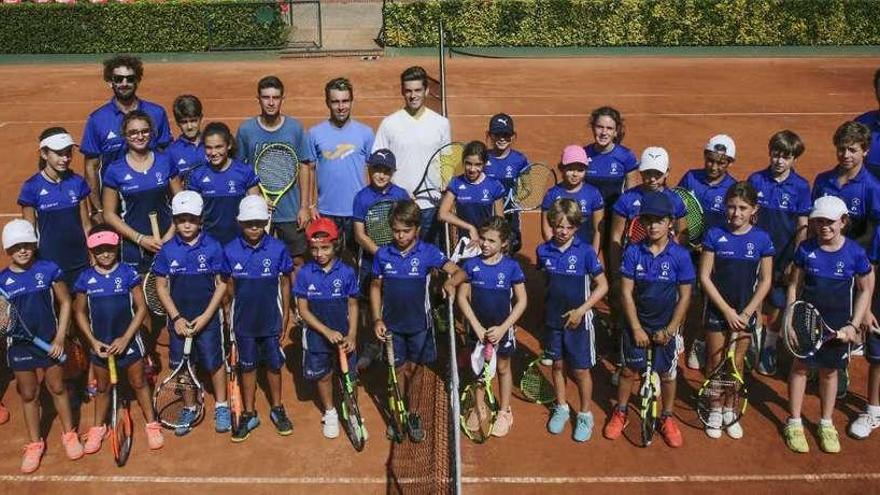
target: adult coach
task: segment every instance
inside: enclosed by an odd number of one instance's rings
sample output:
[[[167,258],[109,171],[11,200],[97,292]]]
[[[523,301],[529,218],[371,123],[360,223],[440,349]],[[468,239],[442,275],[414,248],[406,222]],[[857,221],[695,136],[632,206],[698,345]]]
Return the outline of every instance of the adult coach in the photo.
[[[333,220],[342,234],[342,245],[353,252],[354,248],[353,224],[352,219],[354,197],[366,184],[365,162],[371,152],[374,136],[372,129],[366,125],[351,118],[351,112],[353,100],[353,86],[347,78],[334,78],[325,85],[325,102],[329,110],[329,118],[311,128],[309,134],[316,158],[317,209],[320,214]]]
[[[451,134],[449,120],[425,106],[429,91],[427,73],[422,67],[412,66],[403,71],[401,75],[401,93],[404,99],[404,107],[388,116],[381,122],[374,141],[372,151],[387,148],[394,153],[398,166],[393,181],[413,195],[419,185],[428,162],[435,151],[451,141]],[[437,191],[436,193],[422,192],[414,198],[421,210],[421,238],[435,244],[439,244],[439,223],[435,222],[441,191],[439,169],[430,169],[428,176],[429,186]]]
[[[272,219],[273,234],[284,242],[295,264],[300,265],[307,248],[305,236],[303,230],[312,217],[310,211],[312,183],[312,174],[315,158],[308,136],[302,124],[296,119],[282,114],[281,109],[284,99],[284,87],[282,81],[273,75],[261,78],[257,85],[257,97],[261,112],[259,116],[249,119],[242,123],[237,132],[238,155],[239,159],[253,165],[256,157],[263,148],[274,143],[284,143],[293,147],[301,163],[300,171],[296,187],[292,188],[280,198],[275,208]]]
[[[103,76],[113,93],[113,97],[106,103],[91,113],[86,122],[80,150],[85,158],[85,178],[91,190],[90,197],[92,208],[92,218],[97,223],[104,222],[101,191],[102,179],[105,167],[123,157],[125,153],[125,139],[121,130],[123,119],[130,111],[139,110],[148,115],[155,128],[149,144],[150,149],[164,149],[172,140],[168,119],[165,111],[160,105],[137,98],[137,90],[143,75],[143,64],[139,58],[131,55],[118,55],[104,61],[103,66]]]
[[[863,124],[871,130],[871,141],[869,150],[865,162],[868,169],[875,177],[880,178],[880,110],[872,110],[864,113],[856,118],[856,122]],[[880,67],[874,72],[873,82],[873,86],[878,104],[880,108]]]

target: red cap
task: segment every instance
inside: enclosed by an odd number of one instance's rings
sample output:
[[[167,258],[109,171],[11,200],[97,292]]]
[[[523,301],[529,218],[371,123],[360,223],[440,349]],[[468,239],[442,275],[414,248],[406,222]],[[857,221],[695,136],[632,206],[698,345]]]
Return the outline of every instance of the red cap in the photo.
[[[310,243],[317,240],[331,242],[337,240],[339,236],[338,229],[334,221],[325,217],[321,217],[311,222],[306,229],[306,236]],[[324,233],[328,237],[316,238],[316,234]]]

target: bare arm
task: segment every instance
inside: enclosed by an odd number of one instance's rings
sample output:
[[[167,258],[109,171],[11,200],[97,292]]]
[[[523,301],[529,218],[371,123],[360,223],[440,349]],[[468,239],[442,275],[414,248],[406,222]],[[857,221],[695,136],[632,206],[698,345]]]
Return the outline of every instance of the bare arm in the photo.
[[[279,281],[281,291],[282,325],[279,334],[279,343],[283,342],[287,334],[290,316],[290,302],[291,296],[290,292],[291,282],[291,275],[289,274],[282,274]]]
[[[548,219],[547,214],[543,209],[541,212],[541,229],[542,237],[544,241],[549,241],[553,236],[553,231]]]
[[[59,281],[52,283],[52,290],[58,309],[58,317],[55,337],[52,342],[52,351],[48,354],[55,359],[63,354],[67,329],[69,328],[72,306],[70,297],[66,283]]]
[[[600,253],[601,249],[603,225],[605,214],[604,208],[600,208],[600,209],[593,211],[591,218],[593,229],[592,247],[596,253]]]
[[[353,230],[355,239],[358,245],[362,247],[364,251],[365,251],[371,255],[375,255],[379,248],[366,233],[364,223],[356,219],[353,223]]]
[[[35,230],[37,229],[37,222],[36,209],[30,206],[22,206],[21,210],[23,219],[27,220],[29,222],[33,225]]]
[[[84,161],[84,171],[85,179],[90,188],[89,199],[93,208],[99,213],[98,218],[103,208],[103,198],[99,179],[100,157],[86,157]],[[102,221],[96,217],[96,222]]]
[[[478,239],[478,233],[476,227],[466,222],[456,215],[454,206],[455,200],[455,195],[447,190],[443,195],[438,212],[438,216],[440,220],[452,226],[468,231],[472,241]]]
[[[626,174],[625,181],[625,190],[627,190],[640,184],[640,177],[638,169],[634,169]]]

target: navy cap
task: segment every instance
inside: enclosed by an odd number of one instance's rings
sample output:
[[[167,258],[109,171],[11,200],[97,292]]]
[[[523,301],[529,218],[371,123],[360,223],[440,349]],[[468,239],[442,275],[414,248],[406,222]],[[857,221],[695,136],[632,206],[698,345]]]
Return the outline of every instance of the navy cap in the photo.
[[[674,206],[671,199],[665,194],[655,192],[651,192],[643,195],[640,211],[640,215],[648,215],[660,217],[670,217],[674,216]]]
[[[490,134],[502,135],[507,134],[514,134],[514,125],[512,117],[506,114],[500,113],[491,117],[489,124],[489,130]]]
[[[396,160],[395,156],[391,150],[384,148],[374,151],[367,160],[367,164],[371,166],[379,166],[388,168],[392,170],[396,170]]]

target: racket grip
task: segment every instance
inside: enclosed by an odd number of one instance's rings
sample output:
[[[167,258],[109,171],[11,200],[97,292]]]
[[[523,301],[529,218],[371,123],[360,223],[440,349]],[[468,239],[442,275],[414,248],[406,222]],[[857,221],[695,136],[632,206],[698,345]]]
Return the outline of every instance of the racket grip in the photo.
[[[116,364],[116,360],[114,355],[110,354],[107,359],[108,361],[108,367],[110,378],[110,383],[114,384],[118,383],[118,376]]]
[[[349,370],[348,362],[348,358],[347,354],[340,345],[338,348],[340,364],[340,368],[343,375],[348,374]]]
[[[33,342],[36,346],[48,354],[52,349],[52,345],[48,343],[42,339],[34,336]],[[64,363],[68,357],[66,355],[63,351],[62,354],[55,359],[60,363]]]
[[[158,212],[153,211],[148,214],[151,230],[152,236],[157,239],[161,239],[161,233],[158,221]]]
[[[483,358],[488,361],[491,360],[492,356],[494,352],[494,345],[491,343],[487,343],[484,345],[483,352]]]

